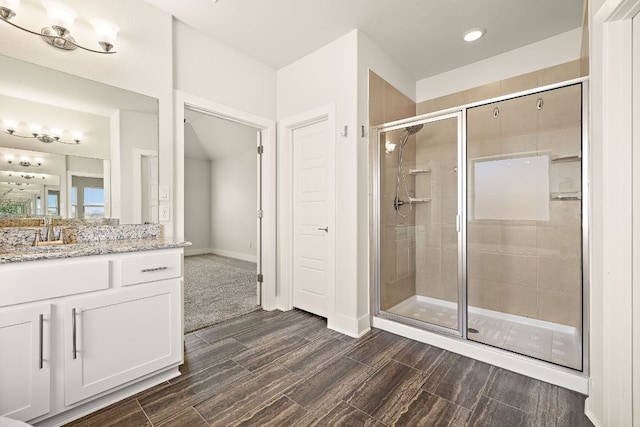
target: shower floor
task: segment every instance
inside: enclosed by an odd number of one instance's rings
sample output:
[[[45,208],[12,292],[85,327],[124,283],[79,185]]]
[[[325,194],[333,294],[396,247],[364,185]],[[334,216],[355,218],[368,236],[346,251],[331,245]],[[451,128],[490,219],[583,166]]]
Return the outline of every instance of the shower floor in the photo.
[[[582,356],[580,335],[577,328],[529,318],[473,307],[468,307],[468,338],[473,341],[479,342],[560,365],[575,369],[582,370]],[[417,320],[457,330],[458,320],[456,303],[420,296],[413,296],[388,309],[387,312]]]

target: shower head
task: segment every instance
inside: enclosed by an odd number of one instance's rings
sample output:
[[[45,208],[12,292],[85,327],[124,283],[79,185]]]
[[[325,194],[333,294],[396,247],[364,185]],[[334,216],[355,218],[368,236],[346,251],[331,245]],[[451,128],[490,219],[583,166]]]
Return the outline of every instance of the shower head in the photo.
[[[424,125],[423,124],[419,124],[417,125],[412,125],[405,128],[405,133],[402,135],[400,143],[401,148],[403,148],[407,141],[409,136],[413,135],[417,133],[422,129]]]
[[[423,129],[424,124],[417,124],[419,125],[415,125],[409,126],[406,128],[406,130],[409,134],[410,135],[416,134],[418,132]]]

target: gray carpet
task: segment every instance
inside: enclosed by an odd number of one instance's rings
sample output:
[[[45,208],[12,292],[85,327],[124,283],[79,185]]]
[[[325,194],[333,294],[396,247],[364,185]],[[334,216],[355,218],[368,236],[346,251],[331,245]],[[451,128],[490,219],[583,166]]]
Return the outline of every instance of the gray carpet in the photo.
[[[211,254],[203,255],[188,256],[184,257],[184,289],[185,333],[200,329],[209,325],[260,309],[256,302],[256,263],[234,259]]]

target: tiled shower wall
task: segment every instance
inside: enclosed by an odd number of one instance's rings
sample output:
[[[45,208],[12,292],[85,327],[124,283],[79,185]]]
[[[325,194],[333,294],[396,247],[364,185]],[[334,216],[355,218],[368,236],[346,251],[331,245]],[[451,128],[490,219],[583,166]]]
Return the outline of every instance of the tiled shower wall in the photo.
[[[415,182],[417,198],[430,198],[429,202],[414,205],[416,219],[416,295],[423,296],[457,303],[459,290],[458,281],[458,239],[456,227],[456,218],[458,207],[458,173],[457,169],[458,157],[458,141],[457,120],[451,118],[425,124],[422,130],[417,134],[416,165],[408,167],[426,171],[413,174],[410,178]]]
[[[385,310],[415,294],[416,272],[415,252],[416,248],[415,235],[415,213],[409,213],[405,219],[397,213],[392,205],[395,195],[397,155],[402,130],[386,133],[379,146],[375,134],[370,145],[370,201],[373,196],[373,161],[377,149],[381,149],[381,168],[380,172],[381,192],[381,204],[380,208],[381,222],[381,281],[380,300],[381,308]],[[371,126],[405,118],[415,116],[415,103],[377,75],[369,71],[369,118]],[[415,164],[415,136],[411,136],[404,149],[404,161]],[[388,140],[397,144],[396,150],[389,154],[384,152],[384,143]],[[401,213],[408,214],[408,208],[403,207]],[[372,226],[369,233],[373,236]],[[376,265],[372,258],[371,265]]]
[[[443,167],[430,178],[434,182],[416,179],[416,196],[422,197],[421,192],[428,189],[419,186],[429,186],[433,192],[431,205],[416,205],[412,223],[396,222],[392,201],[395,190],[395,173],[396,156],[384,155],[381,176],[383,200],[381,208],[381,309],[385,310],[403,300],[417,294],[452,301],[457,299],[457,288],[450,285],[452,275],[457,274],[457,242],[452,224],[440,220],[451,210],[455,188],[454,174],[447,175],[449,166]],[[567,63],[415,104],[372,71],[369,75],[369,120],[371,126],[509,94],[571,79],[582,76],[580,60]],[[536,285],[534,298],[530,289],[520,292],[522,288],[515,290],[480,288],[470,298],[471,305],[572,325],[579,317],[576,300],[562,289],[546,289],[546,293],[540,293],[545,287]],[[407,147],[409,152],[415,151],[414,164],[426,161],[430,149],[421,147],[429,137],[425,130],[410,138]],[[557,273],[565,276],[569,271],[536,262],[536,276],[541,277],[553,277]],[[378,142],[373,134],[370,140],[370,201],[373,196],[373,160],[376,152],[385,141]],[[552,202],[552,211],[569,209],[572,216],[578,201]],[[389,137],[397,143],[402,132],[397,131]],[[516,239],[507,227],[504,232],[507,240]],[[373,243],[373,221],[370,217],[370,236]],[[568,311],[565,304],[571,297],[574,302]],[[417,261],[405,260],[412,256],[412,247]],[[535,300],[535,314],[528,304]],[[408,273],[401,281],[398,271]],[[411,269],[417,265],[412,274],[416,280],[412,284]],[[556,243],[560,246],[566,246],[560,238]],[[427,227],[432,227],[433,233],[427,234]],[[418,243],[416,247],[417,240],[422,240],[427,244]],[[548,256],[548,261],[558,263]],[[373,257],[370,265],[376,265]],[[575,293],[576,289],[570,289],[569,293]],[[405,156],[406,163],[411,157]],[[448,199],[443,198],[446,192]]]

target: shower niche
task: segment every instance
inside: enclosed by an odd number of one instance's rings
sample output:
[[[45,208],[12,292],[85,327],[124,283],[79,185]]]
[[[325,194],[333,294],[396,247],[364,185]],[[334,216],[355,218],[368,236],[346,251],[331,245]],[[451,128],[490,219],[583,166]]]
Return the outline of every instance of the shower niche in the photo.
[[[584,195],[583,100],[586,95],[585,83],[581,81],[542,91],[534,90],[488,103],[479,103],[379,126],[374,179],[374,253],[376,257],[374,316],[471,341],[578,371],[584,371],[584,256],[586,245],[586,227],[583,213]]]

